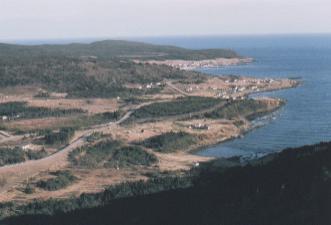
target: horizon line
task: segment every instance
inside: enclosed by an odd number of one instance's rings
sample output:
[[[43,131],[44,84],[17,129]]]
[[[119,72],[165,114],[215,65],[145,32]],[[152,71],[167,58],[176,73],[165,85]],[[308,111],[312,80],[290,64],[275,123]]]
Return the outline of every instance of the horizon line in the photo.
[[[0,43],[16,44],[20,43],[29,42],[46,42],[42,44],[44,44],[48,41],[57,41],[64,42],[73,41],[70,43],[78,43],[75,41],[85,41],[85,43],[90,43],[95,41],[110,40],[126,40],[131,41],[137,39],[142,39],[175,38],[188,38],[211,37],[232,37],[236,38],[241,37],[257,37],[280,36],[286,37],[307,36],[326,36],[331,35],[331,32],[326,32],[324,33],[320,32],[318,33],[271,33],[249,34],[244,34],[246,33],[240,34],[197,34],[187,35],[183,34],[173,35],[152,35],[130,36],[98,36],[100,37],[95,36],[69,37],[64,37],[58,38],[54,37],[44,38],[36,38],[38,37],[32,38],[0,38]]]

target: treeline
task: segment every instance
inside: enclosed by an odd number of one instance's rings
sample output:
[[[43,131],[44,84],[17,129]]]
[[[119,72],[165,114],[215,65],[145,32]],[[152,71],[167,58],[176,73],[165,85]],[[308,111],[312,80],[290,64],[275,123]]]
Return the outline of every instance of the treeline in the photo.
[[[71,115],[76,114],[80,114],[84,113],[84,111],[80,109],[68,109],[50,108],[38,107],[28,106],[26,102],[6,102],[8,103],[4,103],[0,104],[0,116],[7,116],[9,120],[12,119],[36,118],[49,117],[59,117]]]
[[[208,167],[202,170],[190,188],[186,186],[190,181],[178,186],[188,188],[140,196],[136,194],[145,194],[152,189],[154,191],[160,191],[162,186],[168,182],[163,181],[156,186],[153,180],[142,185],[132,191],[132,186],[118,186],[115,192],[105,192],[94,197],[85,195],[76,200],[39,202],[21,208],[17,212],[31,215],[13,218],[2,221],[4,225],[45,224],[59,225],[72,224],[88,225],[123,224],[143,224],[147,225],[158,224],[172,224],[181,225],[185,224],[234,225],[244,225],[248,224],[261,225],[284,225],[291,224],[310,225],[314,224],[325,225],[331,224],[331,216],[330,212],[331,204],[331,142],[293,149],[288,149],[280,153],[269,156],[253,164],[225,169]],[[126,189],[136,197],[113,200],[115,196],[126,196],[118,193],[127,193]],[[9,203],[1,208],[5,212],[13,212],[14,206]],[[107,204],[100,206],[96,200],[102,198]],[[93,205],[98,207],[87,209],[73,210]],[[55,210],[68,212],[66,213],[57,213],[52,216],[48,214],[54,214]],[[170,183],[172,187],[176,188],[173,179]]]

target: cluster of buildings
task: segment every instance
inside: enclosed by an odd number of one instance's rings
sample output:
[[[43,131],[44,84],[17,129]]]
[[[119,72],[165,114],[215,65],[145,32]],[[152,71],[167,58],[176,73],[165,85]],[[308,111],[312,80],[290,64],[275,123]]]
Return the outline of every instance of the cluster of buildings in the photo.
[[[163,84],[160,82],[154,83],[152,82],[143,86],[141,84],[138,88],[139,90],[146,89],[152,89],[153,88],[162,86]]]
[[[190,129],[205,130],[209,130],[210,128],[207,124],[203,124],[199,123],[199,124],[190,125],[189,128]]]

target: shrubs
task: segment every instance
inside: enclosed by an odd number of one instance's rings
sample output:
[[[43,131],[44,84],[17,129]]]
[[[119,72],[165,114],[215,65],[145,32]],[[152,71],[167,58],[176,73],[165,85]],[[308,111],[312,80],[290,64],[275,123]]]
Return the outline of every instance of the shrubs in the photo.
[[[94,120],[96,124],[98,123],[111,122],[116,121],[121,118],[122,114],[123,116],[123,111],[117,110],[118,111],[111,112],[107,112],[96,114],[92,116],[91,120]]]
[[[91,146],[78,148],[73,151],[69,154],[69,159],[74,166],[82,167],[84,168],[88,168],[103,167],[106,161],[107,162],[116,149],[120,147],[121,143],[117,141],[111,140],[106,140],[108,141],[101,142],[95,145]]]
[[[116,150],[112,156],[111,160],[108,162],[107,166],[113,167],[115,166],[119,166],[123,167],[133,165],[144,165],[148,166],[156,162],[157,162],[157,158],[153,155],[144,151],[141,147],[137,146],[126,146]]]
[[[0,111],[2,116],[6,116],[10,119],[29,118],[53,117],[57,117],[71,115],[80,113],[84,113],[84,111],[80,109],[59,109],[57,108],[53,109],[40,107],[36,107],[28,106],[26,102],[6,102],[8,103],[4,103],[0,104]]]
[[[154,103],[143,107],[135,111],[132,116],[138,119],[147,118],[151,118],[167,116],[174,116],[183,114],[187,114],[207,109],[216,105],[222,102],[224,100],[214,98],[204,97],[200,97],[197,96],[193,97],[189,97],[179,98],[174,101]]]
[[[45,143],[49,145],[58,144],[67,144],[73,136],[75,131],[74,128],[61,128],[59,132],[47,131],[44,138],[45,139]]]
[[[43,149],[39,151],[33,151],[31,150],[25,151],[18,147],[14,147],[16,148],[6,148],[0,149],[0,166],[4,166],[4,165],[20,163],[26,161],[27,159],[30,160],[35,160],[43,158],[46,156],[47,156],[47,152]]]
[[[79,148],[73,151],[69,155],[69,159],[74,166],[85,168],[108,167],[123,167],[139,165],[150,165],[156,162],[156,157],[150,153],[146,152],[145,150],[138,146],[123,146],[120,142],[112,140],[107,140],[92,146],[84,147]]]
[[[7,181],[8,180],[4,177],[0,176],[0,187],[2,187],[6,185]]]
[[[27,194],[31,194],[35,192],[34,186],[30,184],[27,184],[23,190],[24,193]]]
[[[154,149],[155,151],[164,152],[171,152],[182,149],[188,148],[196,143],[196,137],[191,134],[183,132],[179,132],[177,133],[173,132],[170,132],[152,137],[145,140],[141,143],[145,147]]]
[[[89,142],[93,143],[94,142],[100,139],[104,136],[102,132],[93,132],[92,134],[87,137],[86,136],[86,141]]]
[[[44,201],[38,200],[22,205],[11,203],[0,203],[0,219],[13,215],[26,215],[45,214],[50,215],[61,212],[69,212],[78,209],[100,206],[111,203],[115,199],[148,194],[153,193],[180,188],[185,188],[192,185],[192,176],[179,176],[170,175],[160,178],[153,178],[146,181],[140,181],[123,183],[106,188],[104,192],[89,194],[83,194],[79,197],[75,197],[67,199],[51,199]]]
[[[27,151],[26,154],[29,160],[37,160],[43,158],[47,156],[47,151],[46,153],[45,149],[43,149],[39,151],[35,151],[29,150]]]
[[[25,152],[21,149],[17,147],[16,148],[10,149],[8,148],[0,149],[0,166],[3,166],[8,164],[12,164],[19,163],[25,161]]]
[[[73,182],[77,180],[77,178],[69,171],[58,171],[51,174],[55,176],[56,177],[46,180],[42,180],[38,182],[37,182],[36,186],[45,190],[49,191],[53,191],[61,189],[66,187],[73,183]]]
[[[214,112],[206,113],[205,112],[204,117],[208,118],[219,119],[219,118],[230,119],[240,116],[246,117],[250,119],[254,118],[254,114],[255,115],[260,111],[267,108],[267,105],[260,101],[259,101],[252,99],[249,99],[245,100],[235,101],[228,104],[226,106],[213,111]]]

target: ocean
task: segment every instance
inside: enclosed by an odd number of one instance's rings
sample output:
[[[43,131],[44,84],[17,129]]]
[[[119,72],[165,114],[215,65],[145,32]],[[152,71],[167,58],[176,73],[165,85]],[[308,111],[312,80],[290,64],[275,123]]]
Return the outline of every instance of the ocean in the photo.
[[[278,97],[287,100],[287,104],[280,110],[274,114],[272,119],[265,120],[263,126],[248,133],[241,139],[236,139],[222,143],[216,146],[210,147],[198,152],[199,155],[222,157],[242,156],[246,157],[259,156],[274,152],[280,151],[286,148],[312,144],[324,141],[331,141],[331,35],[277,35],[275,36],[260,36],[192,37],[170,38],[158,38],[142,39],[145,41],[158,44],[170,44],[194,49],[209,48],[227,48],[235,50],[241,55],[255,58],[255,62],[251,64],[218,68],[205,69],[202,71],[217,76],[228,75],[238,75],[260,77],[285,78],[300,78],[302,85],[297,88],[265,93],[261,95]]]

